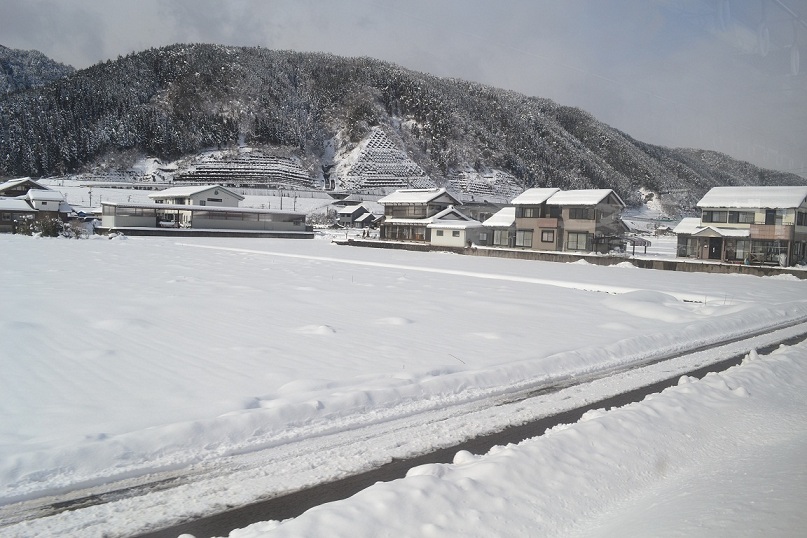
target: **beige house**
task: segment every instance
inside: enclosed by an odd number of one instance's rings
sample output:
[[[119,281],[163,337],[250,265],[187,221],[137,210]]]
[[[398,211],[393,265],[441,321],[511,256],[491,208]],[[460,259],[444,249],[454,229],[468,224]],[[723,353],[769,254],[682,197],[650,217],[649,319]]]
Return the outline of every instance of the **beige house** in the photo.
[[[430,188],[428,189],[404,189],[398,190],[378,200],[378,203],[384,206],[384,217],[380,227],[380,239],[387,239],[429,242],[431,238],[431,230],[427,227],[434,222],[437,215],[449,208],[460,205],[459,201],[447,192],[445,188]]]
[[[766,187],[714,187],[696,204],[701,211],[700,218],[685,218],[674,230],[678,237],[677,256],[730,262],[789,265],[805,261],[807,257],[807,187],[770,186]]]
[[[515,222],[516,228],[514,246],[538,250],[596,252],[605,253],[623,242],[621,238],[625,229],[620,217],[625,204],[612,189],[591,189],[564,191],[554,188],[534,188],[526,191],[511,201],[515,209]]]

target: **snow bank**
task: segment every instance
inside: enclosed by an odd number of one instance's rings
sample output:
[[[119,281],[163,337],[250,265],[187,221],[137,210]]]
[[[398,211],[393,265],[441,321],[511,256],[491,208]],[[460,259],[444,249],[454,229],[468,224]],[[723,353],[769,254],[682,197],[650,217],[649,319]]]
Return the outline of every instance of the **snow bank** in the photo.
[[[799,536],[807,521],[801,505],[807,493],[807,469],[804,465],[803,448],[807,442],[807,345],[803,344],[743,364],[722,374],[710,374],[700,381],[682,377],[680,385],[623,408],[588,412],[577,424],[556,427],[541,437],[506,447],[496,447],[483,457],[458,452],[453,464],[428,465],[411,469],[405,479],[375,485],[346,500],[315,507],[293,521],[260,523],[231,533],[231,538],[262,538],[288,536],[479,536],[553,536],[576,537],[607,536]]]

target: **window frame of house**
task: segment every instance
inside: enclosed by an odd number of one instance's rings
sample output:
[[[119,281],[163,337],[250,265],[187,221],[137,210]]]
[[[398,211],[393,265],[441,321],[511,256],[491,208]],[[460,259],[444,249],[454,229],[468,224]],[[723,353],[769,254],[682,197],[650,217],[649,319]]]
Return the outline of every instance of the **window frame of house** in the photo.
[[[460,237],[460,231],[458,230],[452,230],[452,237],[456,237],[454,238]]]
[[[438,230],[440,229],[436,230],[435,229],[436,236],[441,237],[444,235],[443,230]]]
[[[586,232],[568,232],[566,246],[567,250],[581,251],[585,251],[589,250],[588,239],[590,234]],[[583,238],[583,248],[579,248],[580,244],[580,236],[584,237]],[[572,241],[572,236],[574,236],[574,243]],[[572,244],[574,244],[573,248]]]
[[[534,231],[530,229],[521,229],[516,231],[515,246],[518,247],[528,248],[532,248],[533,244],[533,239]]]
[[[520,218],[534,218],[538,217],[538,208],[534,207],[519,207]]]
[[[492,246],[509,246],[509,236],[510,238],[509,230],[505,229],[493,229],[493,239]]]
[[[594,220],[594,212],[592,208],[588,207],[569,207],[569,220]]]
[[[807,226],[807,212],[801,211],[797,211],[796,220],[796,225],[799,226]]]
[[[755,213],[748,211],[728,211],[728,223],[752,224],[755,220]]]
[[[729,212],[725,210],[704,210],[701,219],[703,223],[729,223]]]
[[[544,243],[554,243],[555,241],[555,230],[542,230],[541,233],[541,242]]]

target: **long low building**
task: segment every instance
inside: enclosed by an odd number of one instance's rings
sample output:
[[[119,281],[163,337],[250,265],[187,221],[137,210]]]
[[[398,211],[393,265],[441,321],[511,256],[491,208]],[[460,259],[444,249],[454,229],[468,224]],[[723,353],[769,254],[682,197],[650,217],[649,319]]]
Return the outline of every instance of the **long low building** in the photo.
[[[305,224],[305,214],[297,212],[235,207],[223,207],[194,205],[102,202],[102,229],[124,231],[128,229],[141,228],[161,229],[166,228],[177,228],[199,230],[261,231],[272,232],[312,232]]]

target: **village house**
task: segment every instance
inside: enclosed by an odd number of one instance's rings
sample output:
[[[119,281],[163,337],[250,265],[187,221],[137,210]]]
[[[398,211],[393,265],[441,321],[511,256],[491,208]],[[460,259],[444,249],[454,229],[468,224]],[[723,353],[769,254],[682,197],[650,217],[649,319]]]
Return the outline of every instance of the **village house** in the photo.
[[[12,233],[16,232],[16,226],[23,220],[29,219],[33,220],[36,216],[37,212],[26,200],[14,198],[0,198],[0,233]]]
[[[696,205],[701,211],[701,217],[686,218],[673,230],[677,235],[677,256],[682,257],[739,263],[789,265],[804,262],[807,257],[807,187],[768,186],[764,187],[714,187]]]
[[[461,204],[458,200],[447,192],[445,188],[429,188],[427,189],[404,189],[398,190],[378,200],[378,203],[384,206],[384,218],[380,225],[380,239],[386,239],[431,242],[431,231],[427,226],[440,218],[449,218],[450,214],[459,213],[453,206]],[[451,207],[452,212],[442,213]]]
[[[0,197],[14,198],[27,195],[30,190],[52,190],[45,186],[28,177],[25,178],[21,178],[9,180],[0,184]]]
[[[309,232],[305,222],[305,214],[291,211],[239,207],[237,203],[245,197],[216,184],[207,186],[177,187],[149,195],[156,203],[128,203],[102,202],[102,229],[124,231],[128,228],[168,228],[172,227],[201,230],[224,230],[260,232]]]
[[[362,217],[370,213],[367,208],[360,204],[348,205],[338,210],[337,217],[337,222],[340,226],[347,227],[365,227],[368,219]]]
[[[426,225],[431,237],[430,241],[432,245],[439,246],[461,247],[480,242],[480,235],[484,233],[483,225],[478,221],[468,217],[451,206],[433,217],[433,222]]]
[[[525,191],[511,202],[515,209],[515,233],[514,246],[537,250],[594,252],[607,253],[612,249],[623,244],[622,237],[626,228],[621,220],[621,212],[626,206],[619,196],[611,189],[589,189],[564,191],[554,188],[533,188]]]
[[[485,235],[483,239],[480,239],[480,245],[496,247],[512,247],[515,245],[516,225],[516,207],[512,206],[508,206],[501,209],[483,222],[485,229]]]
[[[38,183],[30,178],[21,178],[3,182],[0,186],[0,232],[7,233],[12,233],[16,231],[16,225],[25,220],[38,220],[54,218],[66,222],[73,212],[73,208],[66,202],[63,194]]]
[[[560,213],[560,208],[556,206],[547,206],[547,200],[560,190],[556,188],[530,188],[514,198],[511,202],[515,209],[515,236],[512,246],[542,250],[557,250],[557,237]]]

